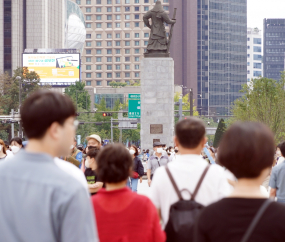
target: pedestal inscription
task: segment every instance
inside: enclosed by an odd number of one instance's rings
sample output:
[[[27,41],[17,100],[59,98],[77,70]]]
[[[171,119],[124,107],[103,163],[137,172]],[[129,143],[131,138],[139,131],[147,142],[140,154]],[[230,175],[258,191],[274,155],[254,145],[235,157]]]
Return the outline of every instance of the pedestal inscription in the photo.
[[[161,124],[151,124],[150,127],[150,134],[163,134],[163,125]]]

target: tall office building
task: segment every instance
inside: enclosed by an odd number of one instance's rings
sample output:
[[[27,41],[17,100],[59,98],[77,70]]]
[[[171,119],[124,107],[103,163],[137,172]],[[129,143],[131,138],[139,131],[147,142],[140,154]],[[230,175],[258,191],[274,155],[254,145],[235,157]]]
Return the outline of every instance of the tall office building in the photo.
[[[246,64],[247,52],[247,0],[232,1],[230,0],[197,0],[193,1],[177,0],[172,0],[170,3],[170,16],[172,16],[173,10],[177,6],[177,22],[174,29],[175,35],[171,49],[171,55],[174,59],[175,63],[175,78],[176,84],[183,85],[186,94],[189,89],[193,87],[195,103],[200,114],[205,115],[218,115],[229,114],[231,105],[233,101],[242,95],[239,91],[242,85],[246,83],[247,79],[247,68]]]
[[[140,80],[140,63],[149,40],[150,29],[143,24],[143,15],[153,7],[154,0],[72,0],[80,6],[85,16],[86,26],[86,41],[84,50],[82,56],[82,78],[86,83],[87,86],[100,87],[108,86],[112,81],[130,83],[130,81]],[[168,0],[162,0],[164,9],[168,11]]]
[[[285,42],[285,19],[264,19],[264,33],[263,41],[264,39],[263,46],[264,53],[263,64],[263,71],[264,77],[271,78],[271,79],[280,80],[281,75],[280,71],[284,71],[284,64]]]
[[[25,49],[54,49],[71,48],[82,49],[85,41],[85,26],[83,14],[78,6],[69,0],[50,0],[46,1],[40,0],[0,0],[0,70],[12,74],[12,71],[18,67],[22,66],[22,54]]]
[[[262,36],[261,32],[262,31],[257,28],[248,28],[247,31],[247,82],[250,82],[252,78],[253,79],[263,75],[262,73],[263,67],[262,59],[263,55]]]

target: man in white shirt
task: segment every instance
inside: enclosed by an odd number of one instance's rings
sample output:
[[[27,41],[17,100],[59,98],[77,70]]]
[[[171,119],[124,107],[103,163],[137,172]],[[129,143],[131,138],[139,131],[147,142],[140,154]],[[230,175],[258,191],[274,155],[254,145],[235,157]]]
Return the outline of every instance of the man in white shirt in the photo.
[[[196,187],[197,183],[208,164],[204,159],[200,157],[201,152],[207,140],[206,136],[205,127],[202,121],[196,118],[188,118],[177,123],[175,130],[176,135],[174,141],[179,150],[179,155],[177,155],[176,160],[168,164],[168,167],[180,191],[187,188],[192,194]],[[165,228],[169,218],[169,211],[172,204],[178,202],[178,197],[168,176],[164,167],[161,167],[156,170],[152,183],[150,197],[157,209],[159,214],[162,219],[162,226]],[[217,165],[211,165],[202,183],[195,200],[202,205],[206,206],[228,195],[231,190],[226,178],[223,168]],[[182,192],[183,199],[190,199],[190,194],[186,192]]]

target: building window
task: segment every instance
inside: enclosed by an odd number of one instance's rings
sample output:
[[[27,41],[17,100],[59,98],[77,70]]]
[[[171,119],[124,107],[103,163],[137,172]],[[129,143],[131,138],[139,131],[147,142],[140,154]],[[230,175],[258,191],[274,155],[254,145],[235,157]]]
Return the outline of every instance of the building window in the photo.
[[[139,57],[135,57],[135,62],[139,62]]]
[[[112,20],[112,15],[107,15],[107,20]]]
[[[115,7],[115,12],[121,12],[121,8],[119,7]]]
[[[128,72],[126,72],[125,75],[125,77],[130,77],[130,73]]]
[[[116,28],[120,28],[120,23],[116,23]]]
[[[112,65],[107,65],[107,70],[112,70]]]
[[[129,12],[130,11],[130,7],[125,7],[125,12]]]
[[[96,73],[96,77],[99,78],[103,77],[102,76],[102,73]]]
[[[86,73],[86,78],[91,78],[91,73]]]
[[[120,38],[120,34],[118,33],[116,33],[116,38]]]
[[[86,47],[91,47],[91,42],[86,42]]]
[[[120,46],[120,41],[116,41],[116,46]]]
[[[91,12],[91,8],[89,6],[87,9],[86,7],[86,12]]]
[[[164,3],[168,3],[170,1],[168,0],[163,0]]]
[[[139,77],[139,73],[135,73],[135,77]]]
[[[110,39],[112,38],[112,34],[107,34],[107,38]]]
[[[91,28],[91,23],[86,23],[86,28]]]
[[[100,23],[96,23],[96,28],[102,28],[102,24]]]
[[[91,0],[86,0],[86,5],[91,5]]]
[[[112,41],[107,41],[107,46],[112,46]]]
[[[129,15],[125,15],[125,20],[130,20],[130,15],[128,14]]]
[[[96,4],[101,4],[101,0],[96,0]]]
[[[125,23],[125,27],[128,28],[130,28],[130,23],[128,22],[129,23]]]
[[[135,33],[135,38],[139,38],[139,33]]]
[[[254,52],[261,52],[261,47],[259,46],[254,46],[253,49]]]
[[[91,15],[86,15],[86,20],[91,20]]]
[[[91,39],[91,34],[86,34],[86,39]]]
[[[250,66],[250,62],[247,62],[247,66]]]
[[[130,38],[130,33],[125,33],[125,38]]]
[[[120,70],[121,68],[121,66],[120,65],[116,65],[116,70]]]
[[[250,54],[247,54],[247,58],[250,58]]]
[[[135,14],[135,19],[139,19],[139,14]]]
[[[102,82],[100,81],[96,81],[96,85],[99,86],[103,85],[102,84]]]
[[[130,41],[125,41],[125,46],[130,46]]]
[[[134,7],[135,11],[139,11],[139,7],[135,7],[135,9]]]
[[[121,76],[121,74],[120,73],[116,73],[116,78],[120,78]]]
[[[112,62],[112,57],[107,57],[107,62]]]
[[[120,54],[121,52],[121,50],[120,49],[116,49],[116,54]]]
[[[86,86],[91,86],[91,81],[86,81]]]
[[[163,8],[165,11],[169,11],[169,6],[163,6]]]
[[[96,37],[97,39],[101,39],[102,38],[101,34],[97,34]]]
[[[149,3],[149,0],[144,0],[144,3]]]
[[[139,3],[139,0],[134,0],[134,3]]]
[[[96,15],[96,20],[102,20],[102,16],[100,15]]]
[[[125,57],[125,62],[130,62],[130,57]]]
[[[100,41],[96,41],[96,46],[102,46],[102,42]]]
[[[112,78],[112,73],[107,73],[107,78]]]
[[[135,27],[139,27],[139,22],[135,22]]]
[[[76,0],[76,2],[79,6],[81,4],[81,0]]]
[[[250,46],[247,46],[247,49],[250,49]]]
[[[116,5],[117,4],[120,4],[120,0],[115,0]]]
[[[147,38],[149,38],[149,33],[144,33],[144,37]]]
[[[107,4],[112,4],[112,0],[107,0]]]
[[[130,4],[130,0],[125,0],[125,4]]]
[[[102,62],[102,57],[96,57],[96,62]]]
[[[140,49],[135,49],[135,54],[140,54]]]
[[[262,72],[260,71],[255,71],[252,73],[254,74],[252,75],[257,77],[262,75]]]
[[[149,11],[149,7],[144,7],[144,11]]]
[[[101,12],[102,8],[101,10],[101,7],[97,7],[96,10],[96,12]]]
[[[253,67],[256,69],[262,69],[262,64],[260,63],[252,63],[255,65]]]
[[[135,41],[135,46],[139,46],[140,45],[139,41]]]
[[[107,7],[107,12],[112,12],[112,8],[111,7]]]
[[[86,57],[86,62],[91,62],[91,57]]]
[[[121,19],[121,15],[116,15],[116,20],[120,20]]]
[[[262,61],[262,55],[255,55],[254,53],[253,59],[258,61]]]
[[[102,65],[96,65],[96,70],[102,70]]]
[[[96,49],[96,54],[102,54],[102,50],[100,49]]]
[[[130,65],[125,65],[125,70],[130,70]]]
[[[125,54],[130,54],[130,49],[125,49]]]
[[[254,38],[253,40],[254,44],[261,44],[262,42],[261,38]]]
[[[91,70],[91,65],[86,65],[86,70]]]
[[[107,28],[112,28],[112,23],[107,23]]]
[[[250,70],[249,71],[248,69],[247,74],[250,74]]]
[[[148,41],[144,41],[144,45],[147,46],[148,45]]]
[[[107,54],[112,54],[112,49],[107,49]]]
[[[135,69],[138,70],[139,70],[139,65],[135,65]]]
[[[116,62],[120,62],[120,60],[121,62],[120,57],[116,57]]]
[[[250,38],[247,38],[247,41],[250,41]]]

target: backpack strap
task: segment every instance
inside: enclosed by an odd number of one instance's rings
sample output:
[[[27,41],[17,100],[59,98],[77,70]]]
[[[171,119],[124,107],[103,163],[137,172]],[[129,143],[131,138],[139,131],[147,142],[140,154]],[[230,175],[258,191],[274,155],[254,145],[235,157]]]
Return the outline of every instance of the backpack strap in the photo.
[[[256,226],[260,220],[262,216],[268,207],[272,202],[270,199],[267,199],[262,205],[255,216],[247,230],[241,241],[242,242],[247,242],[249,239]]]
[[[174,179],[167,165],[166,164],[165,168],[171,182],[175,190],[175,191],[177,194],[179,198],[179,200],[181,200],[182,202],[183,198],[177,186],[177,184],[176,184]]]
[[[191,200],[195,200],[195,198],[203,181],[209,169],[210,165],[208,165],[205,169],[200,178],[191,198]]]

